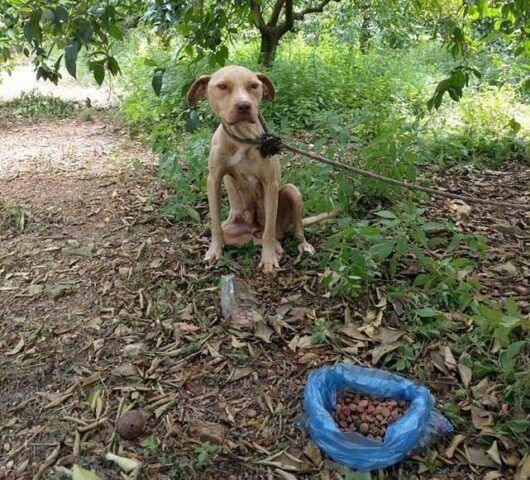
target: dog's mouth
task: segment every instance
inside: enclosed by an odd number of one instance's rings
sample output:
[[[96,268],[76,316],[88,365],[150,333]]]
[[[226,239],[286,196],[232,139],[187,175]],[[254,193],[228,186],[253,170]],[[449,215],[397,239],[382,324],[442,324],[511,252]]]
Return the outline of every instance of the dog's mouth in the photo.
[[[257,121],[250,116],[246,116],[248,117],[243,117],[239,118],[239,117],[230,121],[226,122],[228,125],[233,126],[243,123],[248,123],[255,124],[256,122]]]
[[[257,123],[257,120],[251,112],[247,113],[242,113],[236,114],[225,120],[225,124],[226,123],[231,126],[237,125],[243,123],[248,123],[253,124]]]

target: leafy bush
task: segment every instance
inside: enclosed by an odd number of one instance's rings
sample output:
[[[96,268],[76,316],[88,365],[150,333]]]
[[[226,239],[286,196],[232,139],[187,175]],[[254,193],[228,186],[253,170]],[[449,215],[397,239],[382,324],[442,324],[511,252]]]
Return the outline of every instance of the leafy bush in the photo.
[[[65,118],[71,115],[75,109],[74,104],[56,97],[48,95],[42,95],[35,90],[30,92],[24,92],[17,98],[0,106],[0,111],[4,110],[11,115],[21,118],[38,119],[46,118],[49,119],[56,119]]]

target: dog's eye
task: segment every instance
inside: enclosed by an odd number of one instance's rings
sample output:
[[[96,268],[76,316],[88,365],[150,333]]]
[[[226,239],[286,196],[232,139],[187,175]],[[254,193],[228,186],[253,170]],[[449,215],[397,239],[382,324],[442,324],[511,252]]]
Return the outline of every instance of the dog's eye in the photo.
[[[217,87],[221,90],[225,90],[227,89],[227,85],[225,84],[218,84]]]
[[[259,86],[259,84],[257,83],[252,83],[250,86],[251,89],[257,89]]]

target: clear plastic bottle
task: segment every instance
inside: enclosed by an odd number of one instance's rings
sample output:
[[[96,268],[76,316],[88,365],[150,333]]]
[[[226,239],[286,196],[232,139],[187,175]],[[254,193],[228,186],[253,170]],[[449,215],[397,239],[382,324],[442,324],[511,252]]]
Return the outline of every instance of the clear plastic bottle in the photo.
[[[221,307],[224,318],[233,325],[243,328],[252,328],[256,320],[259,316],[258,304],[252,292],[247,284],[232,274],[222,276],[220,285],[221,303]]]

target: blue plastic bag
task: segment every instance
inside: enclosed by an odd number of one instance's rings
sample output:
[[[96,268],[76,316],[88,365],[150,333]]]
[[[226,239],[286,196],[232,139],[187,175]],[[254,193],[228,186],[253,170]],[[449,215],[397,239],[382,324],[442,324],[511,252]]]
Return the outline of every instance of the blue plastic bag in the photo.
[[[339,364],[334,366],[321,368],[310,373],[304,393],[305,426],[314,442],[333,460],[355,470],[366,471],[389,467],[401,461],[414,452],[434,443],[437,439],[452,432],[453,428],[451,424],[434,406],[428,389],[400,376],[379,369],[365,368],[349,364]],[[352,432],[342,432],[332,417],[335,408],[337,396],[344,390],[349,390],[379,398],[390,398],[398,401],[405,400],[411,404],[402,417],[388,427],[384,440],[380,442]]]

